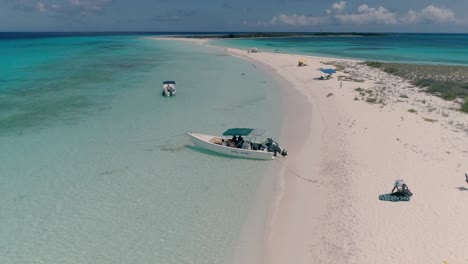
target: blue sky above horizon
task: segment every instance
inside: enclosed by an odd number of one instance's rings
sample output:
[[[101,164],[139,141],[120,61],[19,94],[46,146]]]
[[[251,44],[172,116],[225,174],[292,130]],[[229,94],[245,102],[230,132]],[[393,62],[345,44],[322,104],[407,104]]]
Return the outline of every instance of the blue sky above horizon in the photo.
[[[459,0],[432,1],[426,0],[389,1],[377,0],[350,0],[346,1],[318,0],[208,0],[200,1],[186,0],[9,0],[0,0],[0,31],[290,31],[299,32],[303,31],[314,32],[322,31],[347,32],[353,31],[362,32],[448,32],[468,33],[468,0]]]

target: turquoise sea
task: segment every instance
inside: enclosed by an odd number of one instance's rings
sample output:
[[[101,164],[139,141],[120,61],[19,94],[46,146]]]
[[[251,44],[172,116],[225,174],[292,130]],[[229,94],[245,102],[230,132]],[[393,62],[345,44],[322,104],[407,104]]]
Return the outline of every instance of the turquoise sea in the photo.
[[[268,170],[280,168],[278,163],[225,158],[190,147],[184,133],[190,131],[219,135],[228,127],[257,127],[267,129],[269,136],[276,138],[280,136],[281,116],[271,110],[280,108],[279,85],[270,78],[267,73],[248,62],[227,55],[221,50],[181,42],[159,41],[138,36],[82,36],[77,37],[8,39],[0,41],[0,205],[0,262],[5,264],[32,263],[228,263],[239,248],[240,234],[257,199],[260,186],[274,185],[275,178]],[[160,96],[163,80],[176,80],[178,94],[173,99]],[[260,231],[248,235],[253,239],[261,235]],[[266,214],[256,208],[259,218]]]
[[[282,160],[264,162],[222,157],[191,147],[184,133],[190,131],[212,134],[219,134],[229,127],[253,127],[268,129],[268,136],[282,140],[284,111],[291,108],[282,97],[282,84],[263,69],[246,61],[226,55],[222,50],[184,42],[158,41],[147,38],[142,34],[69,34],[40,33],[26,34],[0,33],[0,181],[0,260],[4,264],[31,263],[230,263],[238,251],[254,253],[262,234],[262,225]],[[363,37],[317,37],[301,38],[214,40],[215,45],[249,48],[254,46],[267,51],[376,60],[468,65],[468,34],[394,34],[387,36]],[[165,80],[176,80],[178,94],[173,98],[160,97],[161,83]]]

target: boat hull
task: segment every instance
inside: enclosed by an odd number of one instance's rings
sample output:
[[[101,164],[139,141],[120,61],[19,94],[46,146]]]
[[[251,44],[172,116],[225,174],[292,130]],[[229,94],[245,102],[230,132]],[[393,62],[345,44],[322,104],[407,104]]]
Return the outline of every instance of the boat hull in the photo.
[[[238,148],[229,147],[216,144],[209,141],[215,138],[219,138],[214,136],[192,133],[188,132],[187,134],[190,138],[193,144],[198,147],[212,151],[218,153],[230,156],[239,157],[248,159],[267,160],[271,160],[275,158],[272,152],[263,151],[255,150],[250,150]]]

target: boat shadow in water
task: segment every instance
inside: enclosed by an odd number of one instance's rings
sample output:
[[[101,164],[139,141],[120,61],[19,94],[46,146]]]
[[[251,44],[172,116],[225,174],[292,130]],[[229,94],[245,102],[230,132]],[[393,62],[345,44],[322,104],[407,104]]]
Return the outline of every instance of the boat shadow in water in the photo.
[[[250,158],[248,158],[240,157],[228,155],[220,153],[215,152],[210,150],[208,150],[198,147],[190,145],[186,145],[186,148],[193,151],[200,153],[209,155],[217,157],[227,158],[231,159],[250,160],[254,160]]]

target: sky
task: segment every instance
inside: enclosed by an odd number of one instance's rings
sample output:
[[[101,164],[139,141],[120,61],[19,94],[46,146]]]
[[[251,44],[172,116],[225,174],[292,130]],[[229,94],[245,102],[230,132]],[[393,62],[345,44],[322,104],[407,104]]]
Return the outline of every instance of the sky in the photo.
[[[468,0],[342,0],[189,0],[0,0],[0,31],[133,31],[194,32],[199,31],[212,32],[423,32],[468,33]]]

